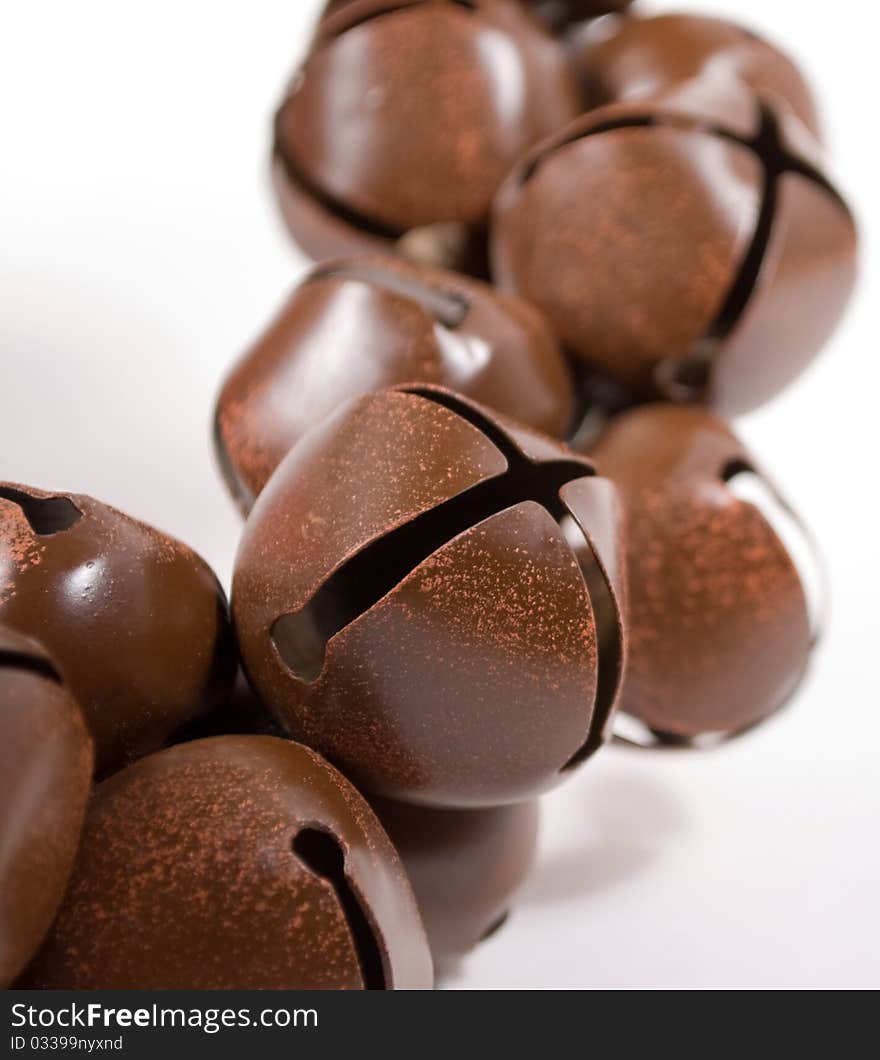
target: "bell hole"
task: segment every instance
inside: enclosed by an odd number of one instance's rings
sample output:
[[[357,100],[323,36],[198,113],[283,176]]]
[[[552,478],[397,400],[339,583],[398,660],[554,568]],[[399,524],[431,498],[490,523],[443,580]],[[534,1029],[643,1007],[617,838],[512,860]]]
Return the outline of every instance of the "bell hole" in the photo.
[[[38,655],[32,655],[25,652],[14,650],[7,650],[0,648],[0,669],[9,669],[23,671],[45,678],[59,684],[63,683],[60,675],[53,665],[49,660]]]
[[[49,536],[69,530],[82,518],[82,512],[67,498],[62,496],[42,498],[12,487],[0,486],[0,499],[4,499],[16,504],[21,510],[34,533],[38,536]]]
[[[635,115],[631,117],[623,117],[603,122],[582,131],[575,132],[550,144],[535,157],[531,161],[519,174],[519,185],[524,186],[530,182],[544,163],[555,154],[574,143],[600,134],[621,129],[650,127],[659,123],[652,115]]]
[[[597,683],[591,723],[585,742],[564,765],[559,772],[567,772],[577,767],[601,746],[617,692],[622,668],[623,652],[618,623],[617,609],[612,591],[585,534],[575,519],[568,513],[558,523],[579,564],[587,588],[594,617],[597,652]]]
[[[480,430],[503,454],[509,467],[506,472],[479,483],[371,542],[330,575],[301,611],[277,617],[271,629],[272,641],[282,661],[299,680],[313,683],[320,675],[329,641],[393,590],[425,560],[462,533],[504,511],[528,500],[542,505],[558,522],[567,512],[558,494],[565,483],[594,474],[590,466],[573,458],[537,464],[523,456],[495,424],[451,394],[416,387],[405,391],[450,409]]]
[[[828,593],[825,570],[816,545],[803,523],[771,485],[744,460],[731,460],[722,470],[721,479],[734,496],[758,509],[781,541],[798,574],[806,599],[810,630],[814,638],[819,637],[827,610]]]
[[[716,347],[733,332],[746,310],[756,291],[764,265],[778,210],[780,176],[787,172],[796,172],[806,179],[822,187],[846,209],[839,194],[826,178],[808,163],[790,154],[783,142],[778,120],[770,107],[762,103],[760,110],[760,123],[757,135],[749,141],[716,128],[715,133],[749,148],[759,157],[763,167],[763,185],[760,209],[753,235],[733,282],[714,320],[708,329],[706,338],[715,341]]]
[[[621,710],[615,714],[613,725],[613,738],[616,743],[643,749],[670,750],[711,750],[729,741],[735,734],[720,732],[714,732],[691,735],[676,734],[653,729],[640,719]]]
[[[386,976],[380,948],[372,927],[358,897],[353,890],[345,875],[345,854],[337,839],[325,830],[307,826],[299,831],[292,840],[292,850],[301,863],[315,876],[331,884],[342,909],[352,936],[365,990],[387,990]]]
[[[479,938],[479,942],[485,942],[502,930],[508,922],[510,918],[510,910],[507,910],[495,919]]]
[[[275,154],[275,159],[290,183],[295,186],[297,193],[308,197],[339,222],[382,241],[394,243],[402,237],[404,230],[375,217],[361,213],[333,196],[307,177],[295,160],[278,148]],[[280,127],[282,122],[284,108],[283,105],[276,118],[276,142],[281,143]]]
[[[705,396],[709,389],[714,351],[710,352],[705,348],[708,344],[704,341],[701,350],[681,359],[661,361],[657,364],[654,371],[654,379],[659,390],[671,401],[684,403],[698,400]]]
[[[653,730],[637,717],[619,710],[615,715],[613,726],[613,739],[617,742],[642,748],[650,748],[658,746],[659,737]]]
[[[488,241],[483,225],[469,225],[462,222],[436,222],[411,228],[396,242],[395,250],[400,257],[413,263],[467,274],[473,277],[489,280]]]
[[[429,286],[425,283],[374,264],[354,262],[315,269],[309,280],[336,278],[365,283],[414,302],[423,308],[445,327],[455,329],[463,323],[469,313],[471,305],[469,299],[457,292]]]
[[[319,592],[308,606],[301,611],[282,615],[274,623],[271,630],[272,641],[282,660],[298,679],[306,683],[313,683],[319,678],[324,665],[327,643],[334,633],[348,624],[344,615],[334,606],[339,597]]]
[[[765,260],[777,211],[779,177],[787,166],[787,157],[782,151],[776,119],[768,107],[762,107],[760,128],[757,137],[746,145],[755,152],[763,165],[763,186],[758,217],[752,237],[733,282],[707,332],[706,338],[720,343],[733,332],[754,295]]]
[[[589,405],[582,414],[576,417],[576,423],[567,443],[577,451],[588,451],[598,440],[608,423],[609,415],[605,408],[598,405]]]

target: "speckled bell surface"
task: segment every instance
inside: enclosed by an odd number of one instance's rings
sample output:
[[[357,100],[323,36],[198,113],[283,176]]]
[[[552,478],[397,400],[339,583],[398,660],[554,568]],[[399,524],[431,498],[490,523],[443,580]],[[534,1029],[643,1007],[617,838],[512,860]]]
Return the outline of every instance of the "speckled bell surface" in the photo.
[[[823,574],[808,532],[769,482],[747,450],[723,422],[698,408],[657,405],[626,412],[613,420],[591,453],[620,490],[627,516],[628,614],[628,658],[619,711],[641,721],[652,733],[674,740],[734,734],[757,724],[784,705],[803,677],[823,618]]]
[[[530,431],[440,387],[384,391],[350,402],[302,438],[271,477],[248,518],[237,558],[233,587],[233,615],[246,671],[261,698],[293,736],[322,752],[365,792],[427,805],[461,807],[518,802],[552,786],[603,743],[616,697],[624,649],[619,603],[623,575],[617,501],[613,488],[588,461],[548,437]]]
[[[581,106],[575,75],[562,48],[527,10],[511,0],[355,0],[336,7],[320,21],[309,55],[291,83],[277,115],[275,130],[274,180],[283,217],[299,245],[317,261],[361,251],[396,248],[406,257],[477,273],[485,271],[485,226],[492,196],[521,152],[576,116]]]
[[[495,277],[501,288],[529,299],[544,313],[560,339],[590,372],[621,387],[630,401],[661,399],[704,403],[725,414],[739,414],[767,402],[801,373],[831,336],[849,300],[855,281],[856,231],[850,211],[824,173],[817,144],[787,108],[780,111],[736,81],[714,82],[709,79],[680,86],[667,99],[616,103],[589,112],[525,157],[499,192],[493,220],[492,258]]]
[[[534,865],[538,834],[539,814],[537,801],[480,809],[434,809],[374,798],[370,803],[399,853],[413,887],[438,970],[452,967],[455,962],[504,926],[518,891]]]
[[[573,46],[577,67],[584,80],[589,106],[657,97],[688,81],[739,79],[759,96],[788,106],[817,138],[821,133],[814,93],[796,64],[784,53],[743,26],[719,18],[682,14],[670,14],[645,17],[637,16],[588,28],[576,37]]]
[[[432,985],[431,957],[410,885],[391,844],[365,801],[337,771],[307,748],[269,736],[226,736],[184,744],[145,758],[100,784],[91,801],[74,874],[62,909],[45,944],[23,977],[21,986],[62,989],[425,989]]]
[[[349,398],[403,383],[437,383],[453,388],[536,429],[563,437],[574,423],[575,403],[571,373],[552,333],[537,311],[522,300],[499,294],[487,285],[450,272],[410,264],[390,256],[340,260],[317,268],[302,283],[228,377],[218,401],[215,434],[220,465],[238,505],[247,512],[273,471],[300,436]]]
[[[78,706],[66,688],[53,662],[36,642],[0,625],[0,987],[8,987],[37,949],[57,912],[72,870],[92,775],[92,744]]]
[[[175,729],[207,710],[224,696],[238,665],[223,591],[207,563],[180,542],[85,495],[52,493],[22,485],[0,484],[0,622],[39,639],[62,669],[95,740],[96,770],[100,776],[163,745]]]

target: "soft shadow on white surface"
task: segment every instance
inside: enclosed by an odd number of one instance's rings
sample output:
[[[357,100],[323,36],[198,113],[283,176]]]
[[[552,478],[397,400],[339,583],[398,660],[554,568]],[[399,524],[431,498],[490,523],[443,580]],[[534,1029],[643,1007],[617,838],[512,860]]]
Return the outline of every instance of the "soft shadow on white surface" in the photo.
[[[618,753],[612,768],[605,770],[601,786],[589,784],[584,777],[575,782],[574,798],[567,798],[561,816],[568,834],[565,847],[542,857],[518,904],[535,906],[585,898],[617,885],[649,867],[687,827],[687,807],[670,787],[643,772],[639,758],[664,753],[647,751]]]
[[[612,749],[586,764],[575,777],[543,799],[538,857],[533,873],[513,902],[509,919],[498,932],[457,963],[438,970],[438,989],[493,985],[483,970],[505,968],[505,987],[585,985],[591,963],[601,964],[601,957],[589,951],[590,923],[601,919],[609,906],[636,899],[640,880],[647,874],[662,874],[664,859],[674,856],[686,842],[690,819],[687,803],[676,789],[673,773],[666,776],[663,766],[664,752]],[[553,952],[559,952],[559,965],[534,976],[532,962],[540,964]],[[644,769],[650,761],[655,769]]]

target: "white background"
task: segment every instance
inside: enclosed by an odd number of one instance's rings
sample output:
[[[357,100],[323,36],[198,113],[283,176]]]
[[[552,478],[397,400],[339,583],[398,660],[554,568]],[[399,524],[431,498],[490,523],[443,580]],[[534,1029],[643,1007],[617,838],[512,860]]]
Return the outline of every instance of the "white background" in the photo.
[[[213,402],[224,370],[261,326],[304,267],[277,221],[265,174],[271,110],[305,39],[317,3],[301,1],[120,3],[116,0],[16,3],[3,0],[0,59],[0,478],[93,494],[194,544],[229,581],[239,523],[214,467],[208,435]],[[810,683],[787,712],[743,741],[711,754],[647,754],[610,747],[546,804],[541,860],[509,926],[466,961],[445,985],[462,987],[705,986],[880,986],[880,679],[877,474],[880,388],[876,240],[880,201],[876,100],[878,18],[872,5],[845,0],[831,6],[794,0],[715,3],[715,7],[777,38],[811,70],[822,97],[836,173],[861,214],[865,239],[860,298],[819,365],[782,398],[741,423],[741,431],[814,527],[829,559],[835,604],[830,629]]]

